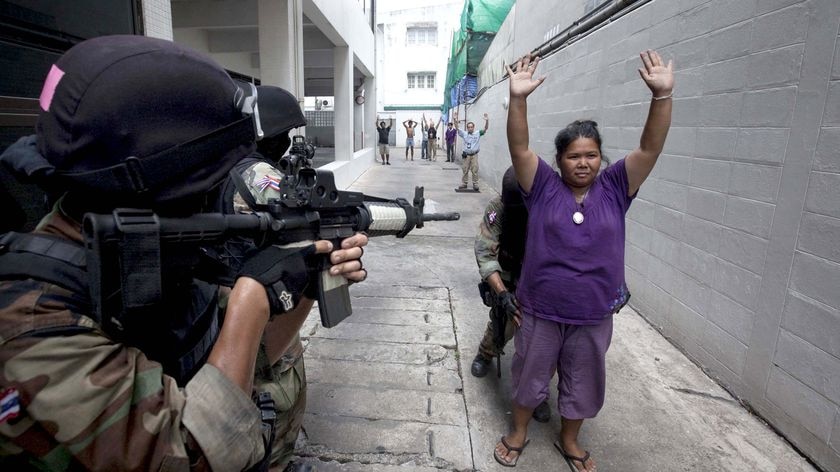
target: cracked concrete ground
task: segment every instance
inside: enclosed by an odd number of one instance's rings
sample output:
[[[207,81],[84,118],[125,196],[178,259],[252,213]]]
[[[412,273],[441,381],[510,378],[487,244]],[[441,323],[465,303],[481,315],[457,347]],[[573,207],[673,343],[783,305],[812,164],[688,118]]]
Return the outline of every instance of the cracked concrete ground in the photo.
[[[477,292],[478,275],[473,254],[473,237],[486,202],[495,192],[485,185],[479,194],[455,194],[461,172],[452,163],[419,161],[405,162],[396,150],[390,166],[373,166],[349,189],[384,197],[412,197],[414,185],[425,185],[428,211],[460,211],[461,221],[430,223],[403,239],[388,237],[372,239],[363,259],[370,278],[351,288],[354,314],[334,329],[322,328],[315,309],[301,332],[308,346],[305,359],[309,383],[307,412],[298,446],[298,460],[316,465],[318,471],[429,472],[434,471],[507,470],[493,460],[492,449],[509,424],[510,354],[502,357],[502,379],[496,378],[495,365],[488,376],[479,380],[468,373],[488,318]],[[812,471],[816,470],[782,438],[742,406],[643,320],[631,307],[615,316],[615,330],[608,356],[607,401],[599,416],[585,423],[580,439],[596,460],[600,471]],[[569,470],[552,445],[561,427],[556,413],[548,424],[531,423],[529,444],[516,469],[526,471]],[[552,405],[556,405],[556,388],[552,388]]]

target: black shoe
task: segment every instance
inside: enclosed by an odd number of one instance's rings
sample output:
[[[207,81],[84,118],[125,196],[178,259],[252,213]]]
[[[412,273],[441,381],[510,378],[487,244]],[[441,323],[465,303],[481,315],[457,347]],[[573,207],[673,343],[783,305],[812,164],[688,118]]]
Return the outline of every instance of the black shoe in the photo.
[[[474,359],[471,366],[471,374],[476,377],[480,378],[486,376],[492,359],[486,359],[479,353]]]
[[[543,401],[534,411],[532,416],[536,421],[542,423],[546,423],[550,421],[551,415],[551,409],[547,402],[548,401]]]

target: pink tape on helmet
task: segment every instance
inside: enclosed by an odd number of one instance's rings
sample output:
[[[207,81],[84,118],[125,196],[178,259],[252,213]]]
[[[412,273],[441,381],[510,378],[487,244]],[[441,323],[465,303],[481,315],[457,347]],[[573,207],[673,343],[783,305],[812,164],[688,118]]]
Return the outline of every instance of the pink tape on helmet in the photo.
[[[48,111],[54,95],[56,87],[65,73],[55,65],[52,65],[44,84],[39,100],[40,106],[43,111]]]

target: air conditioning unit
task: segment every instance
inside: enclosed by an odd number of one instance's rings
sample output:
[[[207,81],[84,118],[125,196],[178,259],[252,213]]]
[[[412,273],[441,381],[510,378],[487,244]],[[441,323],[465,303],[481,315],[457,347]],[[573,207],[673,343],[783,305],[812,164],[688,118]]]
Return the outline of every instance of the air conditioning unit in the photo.
[[[317,97],[315,101],[315,109],[318,110],[325,110],[333,107],[334,104],[332,100],[324,98]]]

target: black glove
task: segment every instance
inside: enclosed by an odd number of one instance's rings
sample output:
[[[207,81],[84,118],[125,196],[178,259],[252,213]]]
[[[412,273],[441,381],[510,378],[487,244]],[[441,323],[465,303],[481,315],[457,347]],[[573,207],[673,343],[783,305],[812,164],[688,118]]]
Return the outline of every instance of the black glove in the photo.
[[[315,252],[315,244],[311,244],[301,247],[281,247],[272,245],[264,248],[254,248],[246,253],[242,267],[236,278],[246,276],[259,282],[265,286],[272,315],[288,312],[297,305],[308,284],[316,271],[316,265],[307,261]]]
[[[515,314],[518,310],[518,305],[514,294],[508,291],[504,291],[496,295],[496,303],[497,309],[501,310],[506,314],[508,318],[513,319]]]

